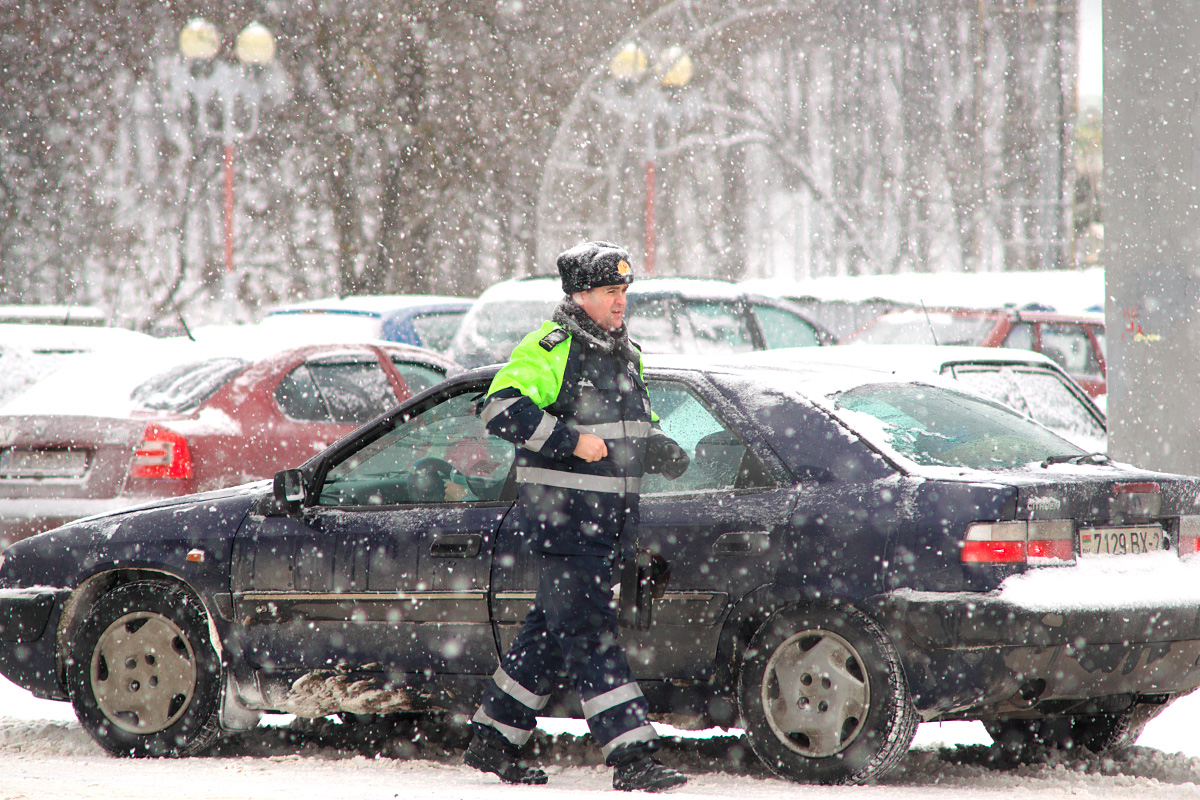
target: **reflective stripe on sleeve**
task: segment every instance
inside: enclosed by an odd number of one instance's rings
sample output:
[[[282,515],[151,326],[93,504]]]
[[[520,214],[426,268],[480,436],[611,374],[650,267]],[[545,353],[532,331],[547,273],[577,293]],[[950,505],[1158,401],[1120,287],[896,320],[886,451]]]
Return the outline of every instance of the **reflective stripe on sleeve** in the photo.
[[[637,682],[630,682],[581,703],[586,718],[590,718],[600,713],[630,701],[644,696]]]
[[[535,711],[541,710],[547,705],[550,695],[538,695],[527,689],[510,676],[500,666],[493,675],[493,679],[499,689],[523,705]]]
[[[472,721],[491,727],[502,735],[506,739],[517,747],[522,747],[528,741],[532,734],[532,730],[526,730],[500,723],[485,713],[481,707],[473,716]]]
[[[532,451],[536,452],[540,451],[554,431],[557,420],[554,416],[543,411],[543,416],[532,436],[524,443],[523,447]]]
[[[627,421],[574,426],[581,433],[590,433],[605,439],[611,440],[625,438],[647,437],[651,431],[651,423],[644,421]]]
[[[614,493],[639,492],[641,479],[604,476],[600,476],[534,467],[518,467],[516,473],[516,482],[521,483],[528,483],[575,490]]]
[[[489,423],[497,416],[506,410],[520,398],[504,398],[489,401],[480,415],[481,419],[485,425]]]

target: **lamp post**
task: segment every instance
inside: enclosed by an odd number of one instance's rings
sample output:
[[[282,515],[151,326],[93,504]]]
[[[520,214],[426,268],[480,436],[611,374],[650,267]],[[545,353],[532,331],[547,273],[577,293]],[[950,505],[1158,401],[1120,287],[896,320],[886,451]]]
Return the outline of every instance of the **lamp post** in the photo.
[[[691,57],[679,46],[668,47],[659,52],[652,67],[647,53],[634,41],[623,46],[615,55],[609,65],[609,72],[624,95],[633,97],[638,117],[646,124],[646,143],[643,165],[644,205],[644,261],[647,274],[654,274],[656,257],[656,199],[657,187],[656,164],[657,156],[656,121],[660,115],[670,117],[669,94],[682,89],[690,82],[693,74]],[[644,81],[648,76],[654,76],[654,81]]]
[[[257,72],[273,60],[275,53],[274,38],[268,29],[257,23],[250,23],[236,37],[234,49],[238,65],[214,60],[220,49],[221,38],[216,26],[205,20],[197,18],[190,21],[179,34],[179,49],[185,59],[200,67],[188,70],[184,79],[184,88],[191,101],[200,110],[198,117],[204,135],[220,139],[223,145],[224,187],[223,219],[224,225],[224,293],[229,306],[228,316],[232,320],[235,306],[234,285],[234,153],[236,140],[252,137],[257,132],[259,108],[264,92]]]

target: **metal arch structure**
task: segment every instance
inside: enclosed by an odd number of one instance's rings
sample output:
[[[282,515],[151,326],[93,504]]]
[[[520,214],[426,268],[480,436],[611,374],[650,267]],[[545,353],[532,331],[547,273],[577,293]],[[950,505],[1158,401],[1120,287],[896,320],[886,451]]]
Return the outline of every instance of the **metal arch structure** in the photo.
[[[800,278],[829,274],[1062,267],[1070,260],[1069,146],[1075,17],[1073,0],[1048,4],[994,0],[914,4],[733,0],[723,3],[675,0],[638,25],[587,77],[564,114],[548,155],[537,202],[537,267],[551,265],[556,253],[585,239],[612,239],[645,256],[660,274]],[[664,87],[655,57],[680,47],[694,63],[694,76],[684,85]],[[649,65],[642,80],[616,78],[610,67],[627,46],[643,52]],[[945,27],[935,12],[958,16]]]

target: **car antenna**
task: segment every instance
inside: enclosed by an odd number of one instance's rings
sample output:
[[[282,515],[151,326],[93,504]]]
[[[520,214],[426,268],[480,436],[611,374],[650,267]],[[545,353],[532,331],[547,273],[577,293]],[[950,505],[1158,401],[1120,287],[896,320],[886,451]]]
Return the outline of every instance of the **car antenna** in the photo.
[[[921,299],[919,301],[928,325],[930,329],[932,339],[935,346],[939,345],[936,333],[924,301]]]
[[[186,334],[191,341],[196,342],[195,338],[190,329],[182,312],[177,304],[173,304],[178,318]]]

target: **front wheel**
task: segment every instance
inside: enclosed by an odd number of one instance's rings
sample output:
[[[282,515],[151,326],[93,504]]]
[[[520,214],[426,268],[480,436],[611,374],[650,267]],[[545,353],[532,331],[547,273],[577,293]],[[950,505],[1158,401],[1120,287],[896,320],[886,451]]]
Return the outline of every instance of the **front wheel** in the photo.
[[[153,582],[138,582],[121,586],[99,599],[75,635],[68,665],[68,683],[71,700],[82,727],[110,754],[125,756],[182,756],[196,754],[215,742],[220,733],[217,718],[221,685],[221,664],[209,637],[207,613],[196,598],[179,587]]]
[[[738,694],[744,725],[751,747],[766,766],[781,777],[801,782],[833,785],[862,783],[885,773],[906,753],[916,732],[917,717],[899,657],[882,629],[862,611],[848,607],[789,609],[774,614],[754,635],[745,653],[739,677]]]

